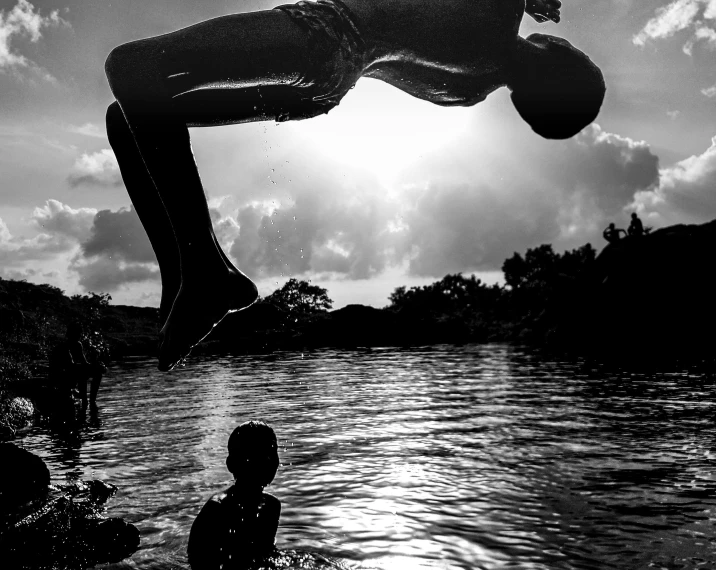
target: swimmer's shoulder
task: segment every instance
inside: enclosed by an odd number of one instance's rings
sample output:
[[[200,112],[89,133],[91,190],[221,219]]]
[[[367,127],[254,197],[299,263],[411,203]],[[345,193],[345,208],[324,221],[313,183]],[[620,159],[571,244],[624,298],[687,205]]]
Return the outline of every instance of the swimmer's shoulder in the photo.
[[[268,493],[263,493],[262,498],[263,508],[267,510],[267,515],[274,515],[274,513],[277,518],[280,514],[281,510],[281,503],[279,499],[273,495]]]
[[[208,499],[203,508],[202,511],[213,512],[220,508],[224,504],[232,501],[232,492],[233,486],[222,492],[215,494]]]

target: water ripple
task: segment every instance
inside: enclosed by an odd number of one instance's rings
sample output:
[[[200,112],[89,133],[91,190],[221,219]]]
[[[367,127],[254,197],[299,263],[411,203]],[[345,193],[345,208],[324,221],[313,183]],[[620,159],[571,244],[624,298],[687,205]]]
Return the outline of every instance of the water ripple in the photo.
[[[186,569],[186,542],[193,518],[210,495],[232,483],[224,463],[227,436],[238,423],[258,417],[272,423],[279,437],[282,466],[270,490],[283,501],[278,546],[286,551],[287,568],[306,563],[300,552],[341,560],[348,568],[409,569],[507,569],[712,568],[716,505],[715,388],[711,383],[683,372],[641,374],[578,361],[563,362],[511,346],[490,345],[356,351],[322,351],[208,359],[169,375],[158,373],[150,362],[135,360],[115,369],[103,383],[98,413],[71,427],[39,426],[24,436],[21,443],[47,460],[56,479],[74,477],[106,479],[120,487],[108,513],[137,523],[143,536],[140,552],[113,568]]]

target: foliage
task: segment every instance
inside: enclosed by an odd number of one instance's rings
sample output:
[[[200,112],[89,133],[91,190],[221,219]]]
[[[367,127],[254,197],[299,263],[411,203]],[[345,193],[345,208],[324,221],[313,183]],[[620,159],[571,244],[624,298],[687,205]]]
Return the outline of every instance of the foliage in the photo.
[[[506,284],[513,290],[532,286],[537,283],[551,282],[560,277],[576,277],[593,263],[596,257],[596,251],[589,243],[579,248],[559,254],[555,253],[551,245],[546,244],[535,248],[528,249],[523,258],[520,254],[515,252],[513,256],[504,261],[502,268]]]
[[[264,298],[263,302],[274,304],[280,308],[300,316],[306,316],[320,313],[324,313],[332,308],[333,302],[329,297],[326,289],[318,286],[312,285],[307,281],[290,278],[283,286]]]
[[[457,311],[482,309],[493,306],[502,297],[502,288],[496,285],[488,286],[474,276],[466,277],[461,274],[448,274],[441,280],[426,286],[412,287],[406,290],[405,286],[397,287],[389,297],[390,303],[389,308],[395,310],[418,310],[436,313],[449,313]]]
[[[0,389],[14,382],[30,378],[41,363],[47,360],[50,351],[64,336],[67,324],[73,321],[81,322],[86,333],[83,340],[88,360],[108,362],[109,350],[100,325],[104,315],[108,309],[111,297],[107,294],[92,293],[68,297],[58,288],[50,285],[0,279]]]

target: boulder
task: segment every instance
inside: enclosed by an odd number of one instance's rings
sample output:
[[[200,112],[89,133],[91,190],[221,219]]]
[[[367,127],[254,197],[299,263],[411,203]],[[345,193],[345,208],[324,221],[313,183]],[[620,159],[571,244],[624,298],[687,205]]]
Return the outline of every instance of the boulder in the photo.
[[[567,317],[561,331],[565,338],[571,337],[583,346],[591,347],[605,354],[632,355],[639,357],[664,356],[699,358],[712,356],[714,339],[713,324],[716,317],[716,298],[713,293],[715,273],[714,269],[713,246],[716,241],[716,220],[702,225],[677,225],[657,230],[645,236],[627,238],[605,247],[596,260],[594,271],[586,277],[581,287],[577,287],[564,312]]]
[[[76,482],[60,486],[51,486],[49,470],[39,457],[10,443],[0,444],[0,463],[3,467],[0,483],[0,556],[3,569],[13,570],[36,569],[82,569],[101,563],[120,561],[135,552],[139,544],[139,533],[136,527],[117,518],[104,518],[103,505],[116,491],[116,487],[102,481]]]

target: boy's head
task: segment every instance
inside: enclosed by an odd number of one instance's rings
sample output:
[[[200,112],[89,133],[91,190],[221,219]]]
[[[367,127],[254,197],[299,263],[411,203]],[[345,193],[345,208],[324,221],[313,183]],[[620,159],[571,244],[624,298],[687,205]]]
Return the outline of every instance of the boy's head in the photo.
[[[589,57],[562,38],[544,34],[532,34],[526,38],[518,55],[517,74],[513,82],[511,98],[518,112],[537,134],[549,139],[565,139],[575,135],[592,122],[597,116],[605,95],[606,87],[602,73]]]
[[[263,421],[250,421],[242,424],[233,431],[228,442],[228,450],[229,454],[226,460],[227,467],[239,483],[264,487],[270,484],[275,477],[279,464],[277,445],[277,439],[273,429]]]

